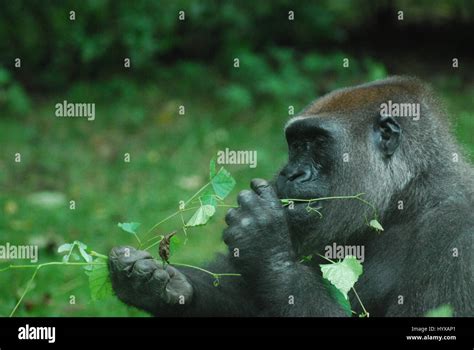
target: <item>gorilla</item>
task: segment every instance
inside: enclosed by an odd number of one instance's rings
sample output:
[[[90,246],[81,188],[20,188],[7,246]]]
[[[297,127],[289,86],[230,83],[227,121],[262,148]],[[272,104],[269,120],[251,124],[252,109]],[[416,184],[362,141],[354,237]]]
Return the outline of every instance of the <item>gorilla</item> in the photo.
[[[227,226],[222,235],[230,253],[220,256],[207,267],[210,271],[240,273],[241,277],[222,278],[218,287],[214,286],[212,277],[195,269],[179,268],[156,261],[146,252],[129,247],[115,247],[110,252],[109,267],[113,289],[121,301],[157,316],[348,316],[331,295],[322,277],[319,264],[327,262],[317,256],[331,245],[364,247],[364,272],[356,285],[357,292],[371,316],[424,316],[429,310],[444,304],[452,305],[455,316],[474,316],[473,234],[474,226],[474,171],[464,158],[452,135],[444,110],[430,88],[416,78],[406,77],[392,77],[362,85],[337,90],[318,99],[288,121],[284,129],[289,151],[288,162],[271,183],[257,178],[251,182],[251,189],[241,191],[237,198],[238,208],[230,209],[225,218]],[[331,200],[317,203],[321,216],[307,210],[307,204],[298,202],[293,206],[282,206],[280,199],[287,198],[307,199],[331,196],[353,195],[364,192],[364,198],[375,206],[384,231],[377,233],[366,224],[372,210],[359,200]],[[411,105],[419,108],[419,116],[381,112],[381,106],[387,104],[403,106]],[[361,308],[354,295],[349,293],[352,309],[360,314]],[[313,259],[300,259],[311,254]]]

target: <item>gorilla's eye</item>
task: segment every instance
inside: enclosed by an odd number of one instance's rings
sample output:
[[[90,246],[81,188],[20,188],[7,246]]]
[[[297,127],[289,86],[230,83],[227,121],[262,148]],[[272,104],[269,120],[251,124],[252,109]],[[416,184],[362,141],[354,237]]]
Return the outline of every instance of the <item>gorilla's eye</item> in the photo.
[[[296,141],[291,144],[295,151],[299,152],[303,152],[308,151],[311,149],[311,142],[307,141]]]

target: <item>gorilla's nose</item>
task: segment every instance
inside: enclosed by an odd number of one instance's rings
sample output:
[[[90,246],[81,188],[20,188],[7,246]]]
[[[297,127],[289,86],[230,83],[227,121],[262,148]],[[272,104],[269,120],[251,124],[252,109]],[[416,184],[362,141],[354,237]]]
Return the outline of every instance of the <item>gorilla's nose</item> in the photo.
[[[300,166],[292,168],[294,167],[284,169],[284,170],[279,174],[287,179],[287,181],[304,182],[308,181],[311,179],[312,175],[311,167],[309,166]]]

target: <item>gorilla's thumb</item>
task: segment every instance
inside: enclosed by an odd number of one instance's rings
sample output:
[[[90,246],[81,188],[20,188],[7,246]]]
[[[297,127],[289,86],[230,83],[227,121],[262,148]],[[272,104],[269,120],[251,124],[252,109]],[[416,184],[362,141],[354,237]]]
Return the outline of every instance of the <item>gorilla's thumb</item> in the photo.
[[[257,194],[263,199],[269,201],[275,202],[275,201],[279,203],[279,199],[276,194],[269,182],[263,179],[262,179],[257,178],[252,180],[250,185],[253,191]]]

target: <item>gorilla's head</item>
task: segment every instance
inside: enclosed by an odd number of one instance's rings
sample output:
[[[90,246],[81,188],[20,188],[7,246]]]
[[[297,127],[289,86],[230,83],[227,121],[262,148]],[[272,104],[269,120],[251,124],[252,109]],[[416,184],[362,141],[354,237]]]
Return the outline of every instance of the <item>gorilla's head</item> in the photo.
[[[400,212],[394,212],[393,207],[402,196],[405,201],[420,201],[422,194],[413,192],[412,184],[419,179],[426,181],[444,172],[453,171],[451,156],[458,151],[450,135],[442,110],[430,90],[415,78],[395,77],[350,88],[338,90],[320,98],[310,105],[299,115],[290,120],[284,128],[289,150],[289,159],[275,180],[275,187],[280,198],[307,199],[334,196],[345,196],[365,193],[364,198],[375,206],[382,221],[390,215],[397,215],[402,219]],[[314,212],[307,212],[305,203],[296,204],[294,209],[288,209],[288,218],[293,235],[301,237],[316,230],[322,239],[347,239],[352,233],[367,231],[366,221],[373,217],[372,209],[360,201],[344,199],[317,202],[313,204],[323,214],[322,218]],[[388,115],[385,106],[389,106]]]

